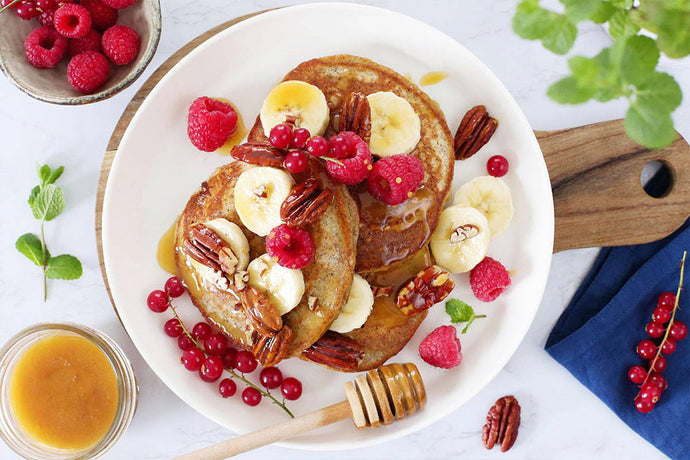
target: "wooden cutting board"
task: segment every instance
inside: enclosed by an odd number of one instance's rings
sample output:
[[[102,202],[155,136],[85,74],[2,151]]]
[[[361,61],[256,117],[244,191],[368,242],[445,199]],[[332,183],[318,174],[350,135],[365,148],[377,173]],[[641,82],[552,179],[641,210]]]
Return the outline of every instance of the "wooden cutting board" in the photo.
[[[625,135],[622,120],[615,120],[564,130],[535,132],[545,158],[551,180],[555,212],[555,231],[554,252],[585,247],[630,245],[658,240],[673,232],[690,216],[690,146],[680,135],[671,146],[665,149],[652,151],[639,146]],[[108,175],[122,137],[133,116],[145,98],[165,74],[187,54],[206,40],[233,25],[261,12],[231,20],[203,33],[175,53],[153,73],[129,103],[114,130],[105,153],[98,186],[96,206],[96,232],[102,272],[106,276],[102,261],[101,229],[103,200]],[[660,160],[668,166],[672,175],[672,185],[666,195],[660,198],[653,198],[647,195],[640,184],[640,174],[645,165],[653,160]]]

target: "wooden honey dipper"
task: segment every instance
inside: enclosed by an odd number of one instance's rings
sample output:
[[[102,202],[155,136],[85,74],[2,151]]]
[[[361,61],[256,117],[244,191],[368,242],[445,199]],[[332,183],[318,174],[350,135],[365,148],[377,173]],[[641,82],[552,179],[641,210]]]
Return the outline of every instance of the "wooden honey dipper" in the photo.
[[[278,441],[351,417],[356,427],[360,429],[385,425],[412,415],[423,408],[426,402],[426,391],[419,371],[413,363],[400,364],[395,363],[386,365],[359,375],[353,381],[345,382],[344,389],[347,400],[269,427],[224,441],[208,447],[176,457],[177,460],[200,460],[223,459]]]

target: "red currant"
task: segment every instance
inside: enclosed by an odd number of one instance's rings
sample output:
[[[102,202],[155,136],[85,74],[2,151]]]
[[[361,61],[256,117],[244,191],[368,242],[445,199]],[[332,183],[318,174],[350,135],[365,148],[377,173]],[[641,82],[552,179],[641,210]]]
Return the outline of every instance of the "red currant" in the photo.
[[[296,400],[301,396],[302,392],[302,385],[300,381],[293,377],[289,377],[284,379],[281,385],[281,392],[286,399],[291,400]]]
[[[306,145],[306,149],[309,154],[315,157],[320,157],[324,156],[328,154],[330,150],[330,145],[328,140],[320,136],[310,138]]]
[[[185,350],[181,358],[181,361],[185,368],[190,371],[197,371],[201,368],[203,363],[205,359],[205,355],[201,349],[195,347]]]
[[[639,396],[640,400],[651,402],[655,404],[659,399],[661,395],[662,391],[658,386],[654,384],[647,383],[642,386]]]
[[[172,338],[178,337],[182,334],[183,330],[179,320],[176,318],[172,318],[165,322],[164,328],[165,334]]]
[[[652,315],[652,320],[655,322],[663,325],[669,321],[671,316],[671,311],[662,307],[656,307]]]
[[[260,373],[259,379],[261,383],[265,388],[270,389],[278,388],[282,384],[283,378],[281,371],[275,367],[265,367]]]
[[[203,340],[210,336],[213,331],[211,327],[208,323],[204,322],[199,322],[193,326],[192,331],[192,335],[195,339],[199,340]]]
[[[688,329],[686,324],[680,321],[674,321],[671,327],[669,332],[669,336],[676,341],[680,341],[684,339],[687,335]]]
[[[664,342],[661,349],[663,354],[667,354],[665,355],[671,354],[676,351],[677,345],[675,341],[671,338],[667,338]]]
[[[181,281],[177,277],[173,276],[167,280],[164,287],[166,291],[170,297],[175,298],[179,297],[184,294],[185,288]]]
[[[642,340],[638,345],[636,350],[639,356],[645,359],[652,359],[656,353],[658,347],[650,340]]]
[[[666,390],[668,386],[666,379],[660,374],[656,373],[652,373],[649,377],[647,382],[651,384],[653,384],[660,388],[662,392]]]
[[[293,138],[292,128],[287,124],[278,124],[271,129],[269,137],[269,141],[273,147],[280,149],[284,149],[288,148]]]
[[[647,373],[645,369],[641,365],[637,365],[630,368],[628,372],[628,378],[634,383],[638,384],[643,382],[645,378]]]
[[[232,396],[236,393],[237,387],[236,383],[232,380],[228,378],[224,378],[226,379],[221,380],[219,384],[219,391],[222,397],[227,398]]]
[[[235,359],[235,368],[242,373],[250,373],[254,371],[258,365],[256,360],[254,356],[250,352],[243,350],[238,351]]]
[[[196,347],[195,343],[192,340],[187,334],[181,334],[178,338],[178,347],[182,350],[187,350],[191,348]]]
[[[652,321],[652,322],[648,323],[645,329],[648,335],[653,338],[658,338],[662,336],[665,332],[665,330],[664,326],[656,322]]]
[[[235,367],[236,360],[237,350],[233,348],[228,348],[222,358],[223,360],[224,366],[229,369],[234,369]]]
[[[650,366],[651,370],[658,372],[663,372],[667,367],[667,360],[665,356],[661,355],[659,355],[654,362],[652,366],[650,362]]]
[[[163,312],[168,309],[169,303],[169,298],[167,293],[163,291],[159,290],[154,290],[148,295],[147,302],[149,309],[154,312],[159,313]]]
[[[650,402],[652,401],[647,401],[643,400],[638,397],[639,398],[635,398],[635,406],[638,411],[642,413],[649,413],[654,407],[654,403]]]
[[[350,157],[352,153],[351,143],[347,137],[339,134],[330,138],[329,142],[330,146],[331,155],[337,159],[345,159]]]
[[[298,150],[293,150],[288,153],[285,157],[284,162],[285,168],[290,172],[294,174],[302,173],[306,170],[307,166],[307,158],[306,154],[302,151]]]
[[[674,309],[676,297],[674,293],[669,292],[665,292],[660,295],[658,299],[657,305],[658,307],[666,309],[670,311]]]
[[[15,10],[15,12],[20,18],[24,20],[28,20],[32,19],[40,14],[40,12],[34,5],[34,4],[29,1],[23,1],[18,4]]]
[[[244,403],[250,406],[257,406],[261,402],[262,396],[260,392],[256,389],[252,387],[248,387],[243,390],[242,395],[242,399]]]
[[[311,135],[309,131],[305,128],[301,128],[294,130],[293,135],[292,142],[291,140],[290,148],[300,149],[304,148]]]
[[[14,4],[12,4],[14,0],[0,0],[0,7],[5,7],[9,6],[10,9],[16,9],[19,5],[18,3]]]
[[[35,0],[35,6],[43,11],[51,10],[55,9],[57,5],[56,4],[55,0]]]
[[[502,177],[508,172],[509,168],[509,163],[507,159],[501,155],[494,155],[488,159],[486,166],[488,174],[495,177]]]
[[[224,369],[223,362],[221,358],[217,356],[208,356],[204,361],[200,369],[199,370],[199,374],[202,380],[206,382],[214,382],[219,379],[222,374]]]
[[[209,355],[220,356],[224,354],[228,347],[228,343],[226,338],[222,334],[218,333],[213,333],[206,338],[204,342],[204,347],[206,351]]]

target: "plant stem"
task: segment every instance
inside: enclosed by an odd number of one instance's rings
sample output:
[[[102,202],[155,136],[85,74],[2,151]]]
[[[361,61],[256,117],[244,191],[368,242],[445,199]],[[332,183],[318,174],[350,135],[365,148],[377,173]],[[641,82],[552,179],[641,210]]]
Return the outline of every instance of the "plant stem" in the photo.
[[[41,220],[40,228],[41,232],[42,257],[43,282],[44,303],[47,301],[47,281],[46,270],[47,266],[46,253],[46,247],[44,229],[44,220]]]
[[[14,0],[14,1],[7,5],[1,8],[0,9],[0,13],[1,13],[10,8],[21,1],[22,0]]]

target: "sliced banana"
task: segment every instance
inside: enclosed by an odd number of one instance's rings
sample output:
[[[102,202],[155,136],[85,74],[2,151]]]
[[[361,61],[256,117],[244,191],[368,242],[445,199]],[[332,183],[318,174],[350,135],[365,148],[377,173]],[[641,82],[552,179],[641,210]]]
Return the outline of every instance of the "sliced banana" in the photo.
[[[266,253],[250,262],[248,267],[249,283],[266,294],[280,315],[282,315],[294,309],[300,302],[305,290],[305,286],[302,272],[298,269],[290,269],[281,266]]]
[[[376,92],[367,96],[371,114],[371,133],[369,145],[372,154],[382,157],[410,153],[417,145],[421,137],[421,123],[418,115],[407,100],[391,92]]]
[[[288,115],[296,118],[295,124],[296,128],[306,128],[314,136],[323,134],[330,122],[330,114],[325,96],[319,88],[306,82],[292,80],[280,83],[271,90],[267,96],[260,111],[260,119],[266,136],[269,137],[271,129],[275,126],[286,121]]]
[[[250,231],[260,236],[266,236],[275,227],[282,223],[280,216],[280,207],[292,188],[294,182],[288,173],[280,169],[269,167],[254,167],[243,172],[237,180],[234,192],[234,204],[241,221]]]
[[[223,218],[218,218],[204,223],[204,225],[213,231],[229,245],[238,262],[236,268],[238,270],[245,270],[249,262],[249,244],[247,239],[238,225]]]
[[[355,274],[352,284],[347,303],[342,308],[338,317],[334,320],[330,326],[330,330],[341,333],[346,333],[351,331],[364,325],[372,310],[374,299],[373,293],[369,284],[366,280],[359,275]]]
[[[487,218],[492,238],[502,233],[508,226],[512,218],[514,210],[510,190],[502,179],[491,176],[480,176],[463,185],[456,193],[453,204],[462,204],[470,206],[482,212]]]
[[[485,258],[488,252],[491,235],[488,222],[483,213],[472,207],[464,205],[454,205],[444,210],[440,215],[438,224],[430,239],[430,246],[434,257],[438,264],[453,273],[461,273],[469,271]]]

